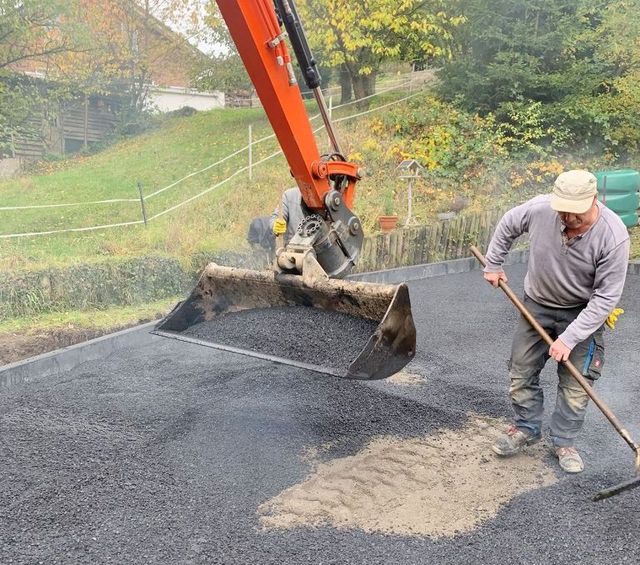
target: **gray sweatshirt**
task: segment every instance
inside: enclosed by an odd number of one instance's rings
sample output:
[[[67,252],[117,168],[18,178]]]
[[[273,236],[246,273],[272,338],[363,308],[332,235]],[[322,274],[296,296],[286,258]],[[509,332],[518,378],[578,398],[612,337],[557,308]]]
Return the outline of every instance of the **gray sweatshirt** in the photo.
[[[541,195],[508,211],[498,224],[486,254],[487,266],[485,272],[500,272],[505,258],[514,240],[523,233],[529,233],[530,251],[528,269],[524,284],[526,294],[535,301],[548,307],[565,308],[586,305],[580,314],[559,337],[563,343],[572,349],[580,342],[586,339],[603,324],[620,299],[626,278],[630,244],[628,231],[616,214],[598,202],[599,217],[588,231],[566,243],[564,236],[564,227],[557,212],[550,208],[550,195]]]
[[[299,224],[304,219],[305,215],[302,208],[302,196],[299,188],[295,187],[287,190],[283,193],[281,201],[281,213],[282,217],[287,223],[287,227],[284,236],[284,243],[287,244],[295,234]],[[276,207],[271,215],[270,224],[270,228],[272,231],[276,219],[278,219],[278,207]]]

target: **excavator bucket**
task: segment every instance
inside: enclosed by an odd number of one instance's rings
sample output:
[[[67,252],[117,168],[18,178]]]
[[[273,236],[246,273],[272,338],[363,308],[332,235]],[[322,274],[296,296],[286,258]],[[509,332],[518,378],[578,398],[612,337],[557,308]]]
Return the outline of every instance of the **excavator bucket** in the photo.
[[[370,380],[387,378],[402,369],[415,355],[416,333],[411,311],[408,289],[405,284],[388,285],[323,278],[311,280],[302,276],[219,266],[211,263],[205,269],[192,294],[156,326],[154,334],[299,367],[346,378]],[[283,349],[268,344],[269,338],[283,334],[285,339],[293,342]],[[296,328],[311,317],[313,322],[307,325],[307,335],[297,343]],[[286,316],[266,330],[264,324],[276,311]],[[339,363],[335,362],[350,347],[357,352],[355,358]],[[244,317],[244,326],[234,334],[229,329],[238,328],[238,317]],[[230,343],[229,335],[234,336],[241,343]],[[315,314],[326,317],[319,321],[314,318]],[[316,335],[308,336],[309,326]]]

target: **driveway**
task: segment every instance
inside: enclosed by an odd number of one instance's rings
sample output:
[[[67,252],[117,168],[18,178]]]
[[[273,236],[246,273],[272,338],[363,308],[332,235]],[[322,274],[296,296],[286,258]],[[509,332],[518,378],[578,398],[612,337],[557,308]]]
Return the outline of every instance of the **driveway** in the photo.
[[[589,500],[593,492],[633,477],[633,453],[592,405],[577,446],[584,455],[586,471],[578,476],[563,476],[548,449],[539,445],[510,460],[499,460],[488,448],[510,414],[506,362],[517,313],[503,294],[485,284],[478,271],[411,282],[411,296],[418,333],[418,355],[403,373],[386,381],[364,383],[344,380],[154,336],[142,347],[127,349],[56,376],[39,378],[0,391],[0,563],[305,563],[570,564],[636,563],[640,554],[640,488],[597,504]],[[640,393],[638,331],[640,324],[640,276],[629,277],[622,305],[626,311],[614,332],[607,332],[607,361],[598,390],[637,440],[640,434],[637,400]],[[543,373],[547,403],[553,404],[556,379],[551,362]],[[514,265],[508,272],[513,288],[521,292],[524,267]]]

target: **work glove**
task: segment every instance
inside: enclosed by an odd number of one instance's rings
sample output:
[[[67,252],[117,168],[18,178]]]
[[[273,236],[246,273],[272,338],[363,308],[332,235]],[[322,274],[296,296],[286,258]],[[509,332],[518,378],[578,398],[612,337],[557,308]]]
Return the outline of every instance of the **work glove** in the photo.
[[[624,309],[620,308],[615,308],[606,319],[605,324],[612,330],[614,330],[618,317],[624,313]]]
[[[273,233],[277,236],[283,235],[286,231],[287,227],[287,222],[283,219],[276,219],[273,226]]]

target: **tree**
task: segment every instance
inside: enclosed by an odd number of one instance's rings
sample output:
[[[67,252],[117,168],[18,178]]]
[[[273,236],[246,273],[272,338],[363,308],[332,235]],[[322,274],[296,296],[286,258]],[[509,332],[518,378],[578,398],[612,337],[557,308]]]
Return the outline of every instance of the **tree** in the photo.
[[[174,32],[158,19],[187,21],[182,27],[185,33],[195,34],[201,22],[199,2],[180,0],[0,0],[0,140],[6,146],[12,135],[40,134],[36,122],[44,122],[39,116],[56,116],[61,102],[83,100],[87,105],[89,95],[117,93],[123,105],[120,116],[123,123],[136,125],[142,112],[147,109],[148,91],[152,78],[162,84],[157,75],[184,74],[184,69],[202,55],[179,34]],[[38,76],[39,80],[31,80],[25,75]]]
[[[243,63],[238,53],[235,50],[229,53],[223,53],[213,57],[198,72],[194,82],[197,89],[204,90],[220,90],[226,93],[234,93],[242,91],[251,91],[252,85]]]
[[[608,3],[598,12],[597,25],[589,35],[589,42],[593,47],[593,67],[598,70],[597,86],[588,92],[580,92],[561,101],[556,107],[556,112],[572,131],[575,139],[592,148],[603,148],[608,158],[613,160],[631,154],[636,155],[640,148],[640,22],[637,16],[640,11],[640,0],[617,0]]]
[[[170,52],[174,60],[177,54],[195,51],[181,35],[171,30],[157,18],[182,18],[191,22],[195,28],[198,19],[191,16],[191,3],[180,0],[142,0],[135,2],[128,0],[75,0],[75,5],[68,17],[82,24],[75,39],[87,47],[77,53],[66,53],[51,57],[50,78],[71,85],[75,91],[86,95],[124,87],[130,100],[130,109],[136,114],[146,109],[152,70],[158,68],[158,62]]]
[[[70,20],[64,17],[68,14],[71,3],[64,0],[24,0],[19,2],[15,0],[0,0],[0,70],[5,70],[22,62],[55,54],[67,52],[78,48],[72,38]]]
[[[596,40],[596,58],[607,66],[609,72],[618,76],[640,71],[640,17],[640,0],[618,0],[607,5],[602,14],[602,22],[598,29]]]
[[[459,0],[458,5],[465,17],[465,23],[455,32],[459,48],[445,65],[441,77],[443,81],[441,91],[448,99],[458,98],[467,109],[484,113],[497,110],[502,104],[531,100],[548,103],[557,101],[570,94],[592,91],[597,86],[601,69],[594,59],[596,44],[593,33],[601,19],[600,8],[590,6],[591,2],[579,0]]]
[[[593,0],[456,0],[467,21],[455,31],[458,48],[441,73],[440,93],[448,100],[454,100],[465,109],[482,114],[492,113],[502,129],[514,140],[533,139],[539,148],[556,145],[604,153],[612,160],[640,147],[640,44],[640,0],[614,0],[606,3]]]
[[[453,28],[463,21],[460,17],[450,15],[445,9],[446,3],[442,0],[371,0],[367,2],[354,2],[346,0],[300,0],[298,4],[299,11],[312,48],[323,56],[323,63],[328,66],[340,68],[350,76],[355,97],[359,99],[371,95],[375,90],[376,77],[383,62],[389,60],[403,60],[410,61],[416,58],[433,57],[445,57],[449,54]]]
[[[64,0],[0,0],[0,153],[11,154],[12,141],[16,136],[37,135],[39,132],[33,119],[35,110],[41,107],[43,99],[42,87],[37,80],[14,74],[15,69],[32,70],[33,61],[64,53],[77,51],[81,48],[74,39],[75,24],[68,18],[71,2]]]
[[[348,0],[298,0],[297,6],[314,55],[320,66],[328,70],[323,75],[329,75],[332,68],[336,68],[341,87],[343,102],[350,99],[352,90],[356,98],[364,98],[374,92],[376,76],[383,62],[390,59],[410,61],[415,58],[446,56],[450,50],[451,29],[461,22],[461,18],[447,15],[444,0],[370,0],[366,2],[355,2]],[[210,32],[210,41],[218,45],[220,50],[225,53],[235,52],[235,47],[225,27],[216,5],[211,2],[207,20]]]

